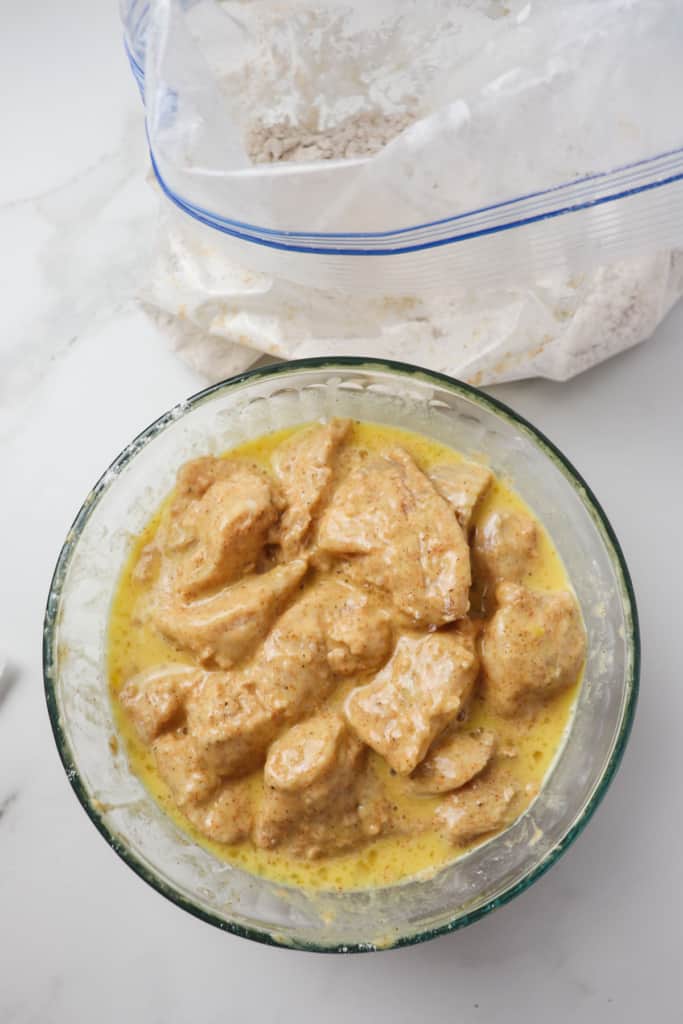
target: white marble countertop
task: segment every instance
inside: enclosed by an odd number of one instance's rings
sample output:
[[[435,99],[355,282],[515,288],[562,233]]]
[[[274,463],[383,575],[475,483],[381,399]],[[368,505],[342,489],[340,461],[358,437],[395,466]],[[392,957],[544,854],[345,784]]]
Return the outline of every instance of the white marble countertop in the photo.
[[[204,384],[170,350],[164,334],[135,306],[131,251],[147,244],[137,229],[154,200],[143,180],[145,166],[140,104],[123,56],[115,6],[110,0],[66,0],[58,5],[28,0],[3,15],[0,103],[5,143],[0,169],[0,222],[4,323],[0,338],[0,474],[2,485],[0,604],[0,648],[9,661],[0,683],[0,1018],[3,1024],[218,1021],[249,1015],[259,1021],[399,1021],[447,1017],[462,1024],[549,1018],[555,1024],[679,1019],[683,1004],[683,893],[679,866],[683,837],[679,780],[683,772],[683,630],[678,622],[683,599],[680,511],[683,504],[683,408],[681,404],[683,305],[672,312],[653,340],[566,385],[536,382],[498,387],[495,392],[546,431],[584,473],[610,515],[631,567],[641,614],[644,657],[640,706],[624,765],[593,822],[564,858],[524,896],[463,932],[411,949],[368,957],[322,957],[266,948],[219,932],[183,913],[144,885],[107,847],[78,806],[54,749],[43,697],[40,659],[42,614],[52,568],[72,516],[99,473],[135,433],[166,408]]]

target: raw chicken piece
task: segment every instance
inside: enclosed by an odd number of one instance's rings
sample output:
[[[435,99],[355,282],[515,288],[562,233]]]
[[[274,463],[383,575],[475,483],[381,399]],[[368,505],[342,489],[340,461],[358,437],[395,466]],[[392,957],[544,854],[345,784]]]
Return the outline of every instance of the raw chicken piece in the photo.
[[[156,539],[158,544],[166,553],[179,551],[191,544],[194,536],[192,528],[188,532],[184,527],[184,515],[190,507],[201,499],[206,492],[216,481],[228,478],[235,463],[231,460],[221,459],[211,456],[205,456],[187,462],[180,467],[176,476],[176,483],[170,503],[164,511]]]
[[[412,777],[416,789],[420,792],[431,794],[443,793],[460,788],[484,770],[493,756],[496,744],[495,734],[486,730],[478,730],[473,732],[457,731],[438,741],[429,752],[427,757],[417,768]]]
[[[488,582],[506,581],[520,582],[528,575],[534,564],[538,551],[538,531],[536,523],[529,517],[518,513],[504,511],[493,513],[479,526],[475,529],[472,552],[475,574]]]
[[[318,536],[319,548],[334,555],[353,556],[352,578],[361,585],[368,582],[388,593],[397,609],[413,624],[439,626],[464,616],[468,609],[471,578],[469,549],[462,531],[449,506],[407,453],[395,448],[388,455],[367,460],[351,471],[338,487],[321,520]]]
[[[176,484],[170,511],[172,517],[181,514],[190,502],[201,498],[211,485],[220,479],[226,479],[232,472],[236,461],[209,456],[204,456],[189,461],[180,466],[176,476]]]
[[[181,466],[177,473],[175,486],[170,504],[164,511],[156,540],[160,548],[167,554],[181,551],[191,545],[195,538],[195,532],[191,521],[186,523],[185,518],[187,512],[200,501],[212,485],[218,481],[226,480],[234,473],[236,467],[259,470],[247,463],[231,459],[223,459],[212,456],[205,456],[190,461]]]
[[[244,477],[258,477],[263,481],[270,483],[267,474],[252,462],[242,459],[205,456],[187,462],[179,468],[170,504],[164,512],[159,530],[160,537],[166,550],[171,551],[180,550],[193,540],[193,530],[191,521],[189,535],[183,528],[186,512],[202,499],[211,486],[220,481],[226,481],[236,475]]]
[[[487,467],[473,462],[463,462],[459,464],[446,464],[434,466],[429,472],[429,477],[439,492],[453,508],[463,530],[466,534],[477,506],[491,484],[494,475]]]
[[[148,745],[165,730],[172,727],[184,716],[186,699],[189,693],[200,685],[205,675],[201,669],[172,664],[158,666],[140,673],[127,681],[120,694],[120,702],[132,720],[141,739]]]
[[[346,676],[377,671],[388,660],[393,643],[393,631],[390,613],[381,608],[371,595],[343,582],[331,580],[316,585],[314,591],[316,600],[324,612],[328,663],[335,674]]]
[[[484,629],[481,650],[487,696],[494,708],[504,714],[513,715],[531,700],[547,697],[576,681],[585,657],[586,638],[577,601],[570,592],[535,592],[516,584],[504,583],[496,588],[497,610]]]
[[[392,658],[372,682],[351,692],[345,704],[345,715],[352,729],[363,741],[385,758],[391,768],[400,774],[410,774],[424,757],[431,743],[458,713],[467,701],[478,671],[478,663],[472,637],[455,631],[418,636],[403,636],[399,640]]]
[[[265,642],[261,651],[252,664],[252,672],[265,705],[275,714],[282,714],[289,722],[314,709],[328,695],[335,681],[327,659],[327,647],[324,610],[317,600],[317,588],[312,587],[282,615]]]
[[[213,596],[187,604],[178,601],[171,590],[162,590],[161,600],[153,612],[153,621],[162,634],[183,649],[193,652],[203,664],[225,668],[229,668],[249,655],[267,632],[288,599],[302,580],[307,570],[305,559],[298,559],[259,575],[249,576]]]
[[[328,696],[336,679],[330,663],[339,662],[338,670],[366,665],[375,666],[378,650],[376,636],[360,638],[362,623],[358,623],[360,647],[353,652],[341,648],[338,641],[328,641],[328,623],[338,620],[330,594],[340,595],[343,603],[355,598],[354,591],[340,584],[330,583],[312,587],[281,616],[254,657],[242,668],[230,672],[190,670],[186,691],[171,704],[167,696],[168,684],[164,683],[154,708],[164,699],[159,726],[150,717],[150,696],[146,689],[138,700],[139,684],[130,685],[130,697],[127,705],[150,737],[171,721],[174,714],[186,713],[187,728],[201,766],[218,778],[244,774],[263,762],[267,748],[282,728],[313,710]],[[295,562],[273,570],[269,575],[290,572]],[[191,606],[196,609],[215,601],[209,599]],[[230,634],[226,631],[220,642],[225,643]],[[236,584],[225,596],[244,585]],[[361,594],[357,606],[364,607]],[[225,618],[219,623],[226,629]]]
[[[511,823],[515,816],[515,799],[518,794],[518,786],[504,770],[494,767],[475,779],[442,802],[435,813],[435,826],[442,829],[449,840],[455,845],[462,845]]]
[[[319,514],[332,486],[335,462],[338,450],[349,434],[351,420],[334,419],[324,425],[317,425],[297,434],[290,440],[281,445],[273,454],[273,467],[282,489],[287,505],[281,521],[280,540],[284,558],[288,559],[298,554],[308,541],[313,520]]]
[[[202,763],[196,746],[192,737],[183,731],[177,730],[160,735],[152,745],[152,749],[160,777],[166,782],[173,794],[176,802],[183,810],[189,805],[196,805],[208,799],[215,792],[220,780],[219,776]]]
[[[351,763],[362,749],[361,744],[350,736],[344,719],[338,714],[320,714],[294,726],[271,746],[264,771],[264,778],[268,785],[282,792],[303,792],[311,794],[312,786],[324,802],[334,787],[341,753],[346,750],[354,752]]]
[[[365,752],[361,743],[351,735],[341,715],[327,713],[318,715],[293,727],[271,746],[264,770],[265,795],[257,817],[254,838],[257,845],[268,848],[286,843],[294,852],[309,858],[332,853],[350,846],[366,837],[358,807],[359,802],[358,787]]]
[[[249,780],[237,779],[223,783],[213,796],[203,803],[185,807],[184,812],[197,829],[210,839],[216,842],[232,844],[246,839],[252,830],[253,814]]]
[[[334,682],[334,677],[328,663],[324,616],[312,588],[282,615],[253,659],[240,671],[207,673],[205,681],[188,706],[188,727],[197,744],[203,763],[224,776],[243,774],[263,762],[267,748],[282,728],[312,710],[327,697]]]
[[[247,837],[251,829],[252,817],[249,783],[245,780],[240,780],[221,783],[217,775],[205,768],[199,759],[195,743],[191,737],[179,732],[163,734],[152,746],[159,774],[168,784],[179,807],[190,821],[207,837],[219,842],[232,843]]]
[[[267,475],[256,466],[229,460],[213,460],[211,471],[202,459],[195,475],[191,474],[172,504],[160,528],[157,542],[166,560],[165,570],[175,590],[184,600],[191,600],[212,589],[229,583],[255,568],[267,542],[270,530],[279,517],[280,510]],[[199,496],[188,497],[189,480],[195,480],[189,494],[195,494],[204,486],[206,474],[217,476]]]
[[[253,675],[248,670],[243,672],[208,672],[205,682],[188,704],[187,712],[188,730],[195,744],[201,764],[221,778],[245,774],[263,762],[266,750],[283,723],[283,715],[274,712],[265,705]]]

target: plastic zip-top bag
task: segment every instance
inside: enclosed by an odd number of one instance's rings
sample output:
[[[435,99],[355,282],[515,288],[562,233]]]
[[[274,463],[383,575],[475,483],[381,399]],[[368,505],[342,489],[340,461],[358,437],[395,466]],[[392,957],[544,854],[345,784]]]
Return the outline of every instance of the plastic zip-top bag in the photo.
[[[232,343],[284,356],[356,349],[402,356],[401,345],[437,368],[490,380],[539,372],[562,378],[584,367],[587,360],[547,357],[587,297],[627,278],[632,288],[656,275],[659,297],[626,333],[628,344],[646,335],[683,289],[680,266],[668,253],[683,241],[683,131],[674,98],[683,94],[683,24],[676,0],[544,0],[540,4],[517,0],[387,0],[334,2],[207,0],[131,0],[122,4],[129,57],[142,91],[154,173],[167,200],[167,247],[147,297],[171,313],[182,308],[192,324]],[[224,368],[233,369],[237,350],[224,348]],[[594,355],[615,347],[593,342]],[[618,321],[612,293],[608,320]],[[414,325],[428,322],[431,338]]]

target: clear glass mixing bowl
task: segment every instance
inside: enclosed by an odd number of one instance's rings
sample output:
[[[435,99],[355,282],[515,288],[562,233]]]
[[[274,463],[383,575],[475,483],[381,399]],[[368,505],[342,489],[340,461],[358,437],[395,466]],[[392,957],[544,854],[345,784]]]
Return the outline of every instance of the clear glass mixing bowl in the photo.
[[[47,702],[57,745],[69,780],[87,813],[110,845],[135,872],[178,906],[225,930],[265,942],[314,951],[367,951],[418,942],[466,925],[521,892],[549,868],[583,828],[603,796],[622,756],[635,708],[639,665],[637,614],[628,571],[614,533],[592,492],[561,453],[530,424],[485,394],[443,376],[403,364],[341,358],[310,360],[260,369],[209,388],[169,411],[138,436],[119,456],[88,495],[66,539],[51,584],[44,626],[44,672]],[[129,544],[171,488],[178,465],[199,454],[218,453],[266,432],[334,415],[379,422],[413,430],[470,454],[486,453],[495,472],[505,475],[547,526],[573,581],[588,631],[588,655],[585,676],[570,733],[539,796],[513,826],[432,877],[367,891],[312,893],[274,883],[221,862],[196,845],[166,817],[128,767],[124,751],[112,752],[108,743],[115,729],[109,700],[105,660],[108,611]]]

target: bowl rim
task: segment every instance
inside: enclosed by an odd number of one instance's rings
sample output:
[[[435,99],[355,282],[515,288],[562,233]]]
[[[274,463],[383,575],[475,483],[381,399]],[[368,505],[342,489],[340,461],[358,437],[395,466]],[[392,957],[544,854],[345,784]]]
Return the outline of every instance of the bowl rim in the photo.
[[[114,852],[139,877],[172,903],[203,921],[232,934],[271,946],[320,953],[354,953],[398,948],[418,944],[468,926],[524,892],[557,862],[586,826],[603,799],[620,764],[631,732],[639,691],[641,652],[638,613],[633,585],[624,555],[612,525],[589,485],[565,455],[544,433],[506,404],[478,388],[444,374],[404,362],[360,356],[322,356],[277,363],[252,369],[210,385],[172,407],[143,429],[108,466],[91,489],[77,513],[58,556],[48,592],[43,627],[42,661],[46,704],[55,743],[68,780],[85,812]],[[603,532],[603,542],[612,546],[613,564],[623,580],[622,601],[630,629],[626,639],[628,658],[626,669],[625,698],[618,732],[608,761],[588,801],[564,836],[516,883],[469,913],[461,914],[446,923],[396,939],[385,947],[362,942],[327,946],[312,942],[297,942],[255,927],[248,927],[223,918],[199,906],[159,877],[111,831],[83,782],[61,722],[57,688],[56,634],[60,616],[62,592],[71,560],[82,533],[100,499],[125,466],[159,433],[185,414],[217,394],[259,379],[276,378],[297,371],[320,370],[373,369],[404,377],[412,377],[439,384],[454,393],[468,398],[524,431],[569,480]]]

